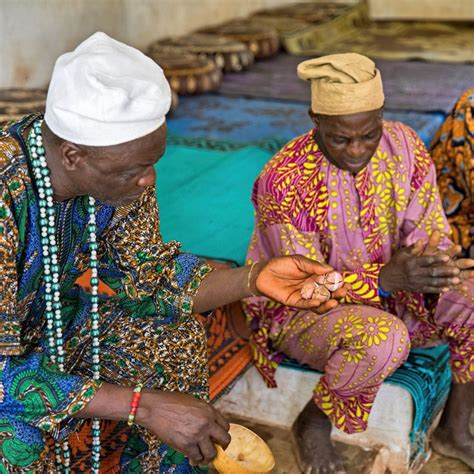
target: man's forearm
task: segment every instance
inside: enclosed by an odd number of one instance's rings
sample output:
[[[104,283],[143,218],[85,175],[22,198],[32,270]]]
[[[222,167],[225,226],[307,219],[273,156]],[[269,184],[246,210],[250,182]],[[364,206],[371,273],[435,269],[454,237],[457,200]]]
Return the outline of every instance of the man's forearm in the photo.
[[[252,267],[250,266],[213,271],[204,278],[194,300],[193,312],[204,312],[258,293],[254,283],[262,267],[265,266],[266,262],[259,262]],[[112,420],[127,420],[133,395],[133,387],[122,387],[104,382],[85,408],[73,415],[77,418],[91,418],[95,417]],[[145,410],[145,404],[140,403],[140,409],[137,413],[137,422]],[[149,394],[144,389],[142,398],[147,399]]]
[[[79,418],[92,418],[97,417],[101,419],[114,420],[127,420],[133,396],[133,387],[121,387],[113,384],[103,383],[96,393],[91,401],[80,411],[72,415],[72,417]]]
[[[215,457],[216,453],[213,443],[217,442],[225,449],[230,441],[228,433],[229,425],[218,411],[208,403],[189,394],[171,391],[163,391],[143,388],[134,422],[148,430],[166,444],[181,452],[195,464],[202,462],[207,464]],[[129,415],[134,392],[132,387],[126,388],[104,383],[84,409],[72,416],[79,418],[90,418],[97,417],[101,419],[126,421]],[[205,446],[211,446],[211,450],[206,454],[200,450],[200,443]]]
[[[218,307],[250,296],[257,293],[255,282],[257,276],[266,262],[258,262],[253,268],[250,266],[212,271],[209,275],[205,277],[194,299],[193,311],[198,313],[208,311]],[[252,268],[252,272],[249,280],[249,273]]]

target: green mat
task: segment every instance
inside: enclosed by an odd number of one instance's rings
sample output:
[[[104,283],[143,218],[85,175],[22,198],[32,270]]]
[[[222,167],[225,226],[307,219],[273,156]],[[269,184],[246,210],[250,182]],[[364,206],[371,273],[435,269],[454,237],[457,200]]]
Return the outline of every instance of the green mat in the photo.
[[[175,144],[170,140],[164,157],[156,164],[157,176],[157,194],[160,211],[161,229],[165,241],[176,239],[181,242],[184,250],[198,255],[233,260],[243,265],[253,227],[253,209],[250,199],[253,182],[273,153],[269,150],[256,146],[227,145],[220,142],[211,142],[193,141]]]

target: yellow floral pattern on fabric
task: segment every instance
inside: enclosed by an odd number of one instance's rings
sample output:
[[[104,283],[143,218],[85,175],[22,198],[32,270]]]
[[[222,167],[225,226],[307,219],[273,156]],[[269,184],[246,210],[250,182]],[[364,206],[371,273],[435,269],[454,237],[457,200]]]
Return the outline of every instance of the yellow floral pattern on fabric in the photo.
[[[374,344],[376,345],[380,345],[382,341],[387,341],[387,335],[390,331],[391,321],[388,321],[384,318],[379,316],[377,317],[368,317],[367,320],[368,323],[365,328],[365,333],[362,337],[362,342],[366,344],[370,347]]]
[[[464,328],[473,328],[472,303],[466,302],[466,296],[455,294],[443,295],[434,306],[422,294],[399,291],[389,298],[380,298],[378,280],[380,271],[397,249],[411,245],[420,239],[427,241],[429,234],[436,229],[442,232],[442,249],[449,246],[449,228],[441,207],[434,167],[424,145],[413,130],[401,123],[384,122],[382,138],[370,162],[362,171],[354,175],[333,165],[318,148],[315,130],[294,139],[272,158],[256,180],[252,196],[256,214],[256,223],[247,257],[248,264],[278,255],[296,253],[329,264],[343,275],[344,280],[351,288],[339,307],[322,316],[276,305],[261,297],[248,298],[243,304],[252,330],[251,343],[256,365],[269,387],[276,386],[274,375],[277,364],[287,356],[326,372],[315,392],[315,401],[338,427],[349,433],[363,431],[376,393],[382,382],[406,359],[411,343],[418,347],[441,337],[449,340],[454,380],[472,380],[467,348],[473,345],[464,335]]]
[[[342,352],[342,355],[347,363],[353,363],[357,364],[362,361],[363,361],[367,354],[367,352],[364,348],[364,344],[360,342],[356,342],[347,347],[346,346]]]
[[[337,319],[337,322],[334,326],[334,335],[341,333],[347,338],[352,338],[356,335],[360,334],[364,329],[364,325],[361,318],[359,318],[353,315],[349,315],[345,317]]]
[[[373,404],[376,394],[376,390],[371,389],[367,390],[364,396],[343,397],[339,397],[326,385],[328,384],[322,379],[315,389],[314,393],[314,397],[322,411],[331,419],[335,427],[347,431],[348,422],[350,419],[351,433],[363,432],[365,430],[369,414]]]

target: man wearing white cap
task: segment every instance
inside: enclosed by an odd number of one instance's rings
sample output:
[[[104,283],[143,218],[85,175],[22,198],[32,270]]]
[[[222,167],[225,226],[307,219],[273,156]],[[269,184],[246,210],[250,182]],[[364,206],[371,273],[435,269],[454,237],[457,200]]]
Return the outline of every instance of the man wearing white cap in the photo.
[[[71,455],[65,436],[74,430],[81,418],[93,418],[92,472],[100,469],[100,420],[128,421],[133,430],[133,446],[129,443],[121,466],[122,472],[166,472],[200,472],[194,465],[208,463],[216,454],[214,442],[226,446],[229,441],[228,423],[207,401],[206,333],[193,315],[254,294],[263,294],[284,304],[324,312],[338,304],[334,299],[322,305],[318,299],[303,300],[299,292],[308,279],[327,272],[329,267],[299,256],[278,258],[244,268],[214,271],[194,255],[181,253],[177,242],[164,243],[161,239],[155,193],[155,165],[165,151],[166,132],[165,119],[171,100],[170,89],[160,67],[141,53],[98,32],[56,62],[49,90],[45,117],[32,114],[0,131],[0,360],[0,472],[49,472],[70,471]],[[90,268],[92,293],[86,294],[75,285],[77,278]],[[99,278],[115,291],[116,298],[98,297]],[[45,447],[50,435],[57,440],[54,454]],[[334,298],[345,295],[343,289]]]
[[[380,73],[369,58],[356,54],[336,54],[302,62],[298,67],[298,77],[311,82],[311,106],[309,113],[315,127],[307,133],[292,140],[274,156],[256,180],[252,199],[256,212],[256,225],[248,253],[248,264],[276,256],[297,253],[333,266],[351,286],[342,304],[323,316],[277,304],[262,296],[247,299],[245,310],[251,322],[253,352],[256,365],[269,386],[276,386],[274,375],[279,362],[288,356],[325,373],[314,389],[313,397],[298,417],[293,427],[299,463],[304,472],[320,473],[343,472],[343,467],[330,443],[331,424],[349,434],[365,431],[377,392],[382,384],[407,358],[410,348],[446,341],[449,346],[454,383],[440,424],[432,440],[433,447],[474,467],[474,443],[469,431],[469,419],[472,408],[474,367],[474,260],[458,258],[460,248],[452,246],[448,238],[449,228],[439,197],[434,166],[422,142],[412,129],[400,123],[383,121],[384,95]],[[417,431],[417,439],[425,434]]]

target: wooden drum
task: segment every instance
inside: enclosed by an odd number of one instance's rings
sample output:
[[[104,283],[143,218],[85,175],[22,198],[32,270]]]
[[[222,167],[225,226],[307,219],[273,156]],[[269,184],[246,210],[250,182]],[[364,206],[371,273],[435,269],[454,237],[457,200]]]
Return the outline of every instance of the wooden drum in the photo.
[[[215,27],[207,28],[199,32],[223,36],[245,43],[254,55],[256,59],[265,59],[273,56],[279,52],[280,44],[278,34],[276,30],[267,26],[258,23],[253,21],[247,21],[239,20]]]
[[[46,101],[46,91],[42,89],[10,88],[0,89],[0,124],[19,119],[28,114],[38,112],[44,112]]]
[[[166,46],[157,50],[149,51],[148,55],[159,64],[168,80],[172,89],[179,95],[192,94],[197,94],[217,90],[222,81],[222,72],[215,62],[207,57],[185,52],[181,48],[177,48],[170,46]]]
[[[178,48],[186,52],[204,56],[213,60],[219,68],[226,72],[238,72],[247,69],[254,61],[254,55],[245,43],[223,36],[196,33],[176,38],[171,38],[157,41],[151,45],[149,50],[150,54],[162,51],[164,47],[170,47]]]

